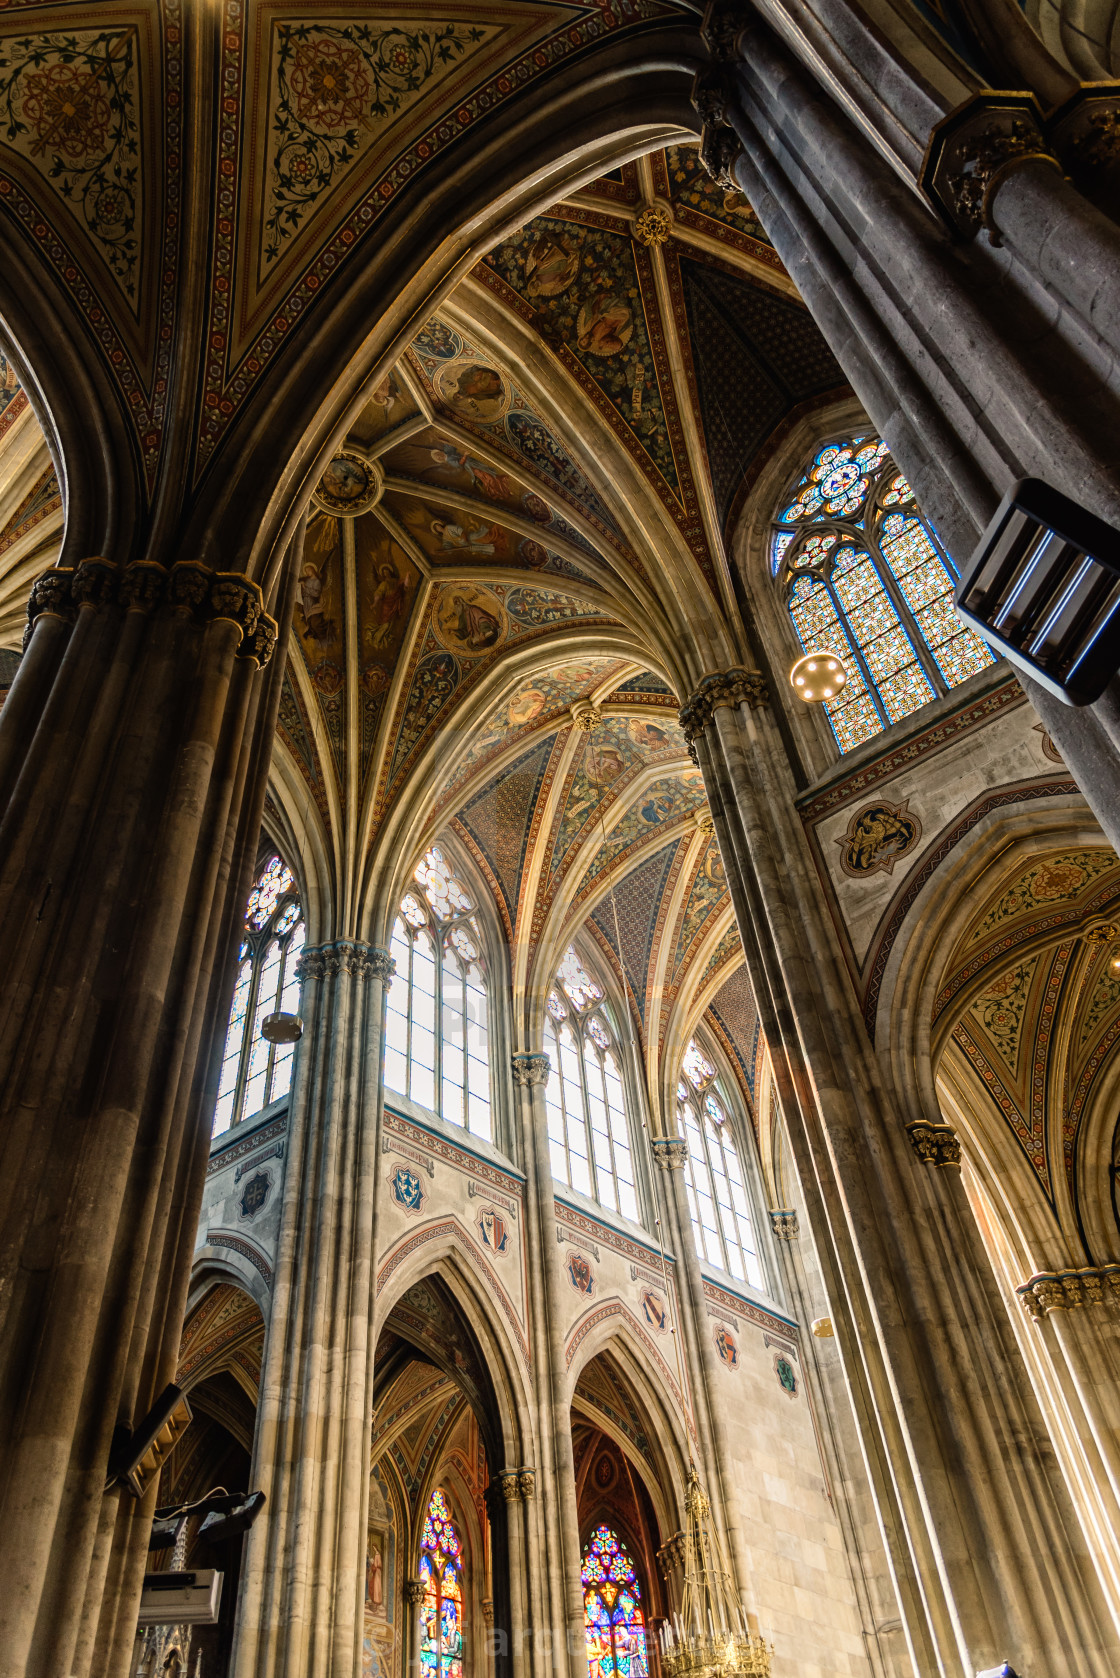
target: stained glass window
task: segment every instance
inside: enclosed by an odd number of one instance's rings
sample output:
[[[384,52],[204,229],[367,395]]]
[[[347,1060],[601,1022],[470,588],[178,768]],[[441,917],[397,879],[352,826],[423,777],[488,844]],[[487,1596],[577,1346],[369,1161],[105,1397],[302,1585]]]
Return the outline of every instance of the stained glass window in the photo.
[[[634,1167],[625,1103],[621,1061],[613,1027],[605,1012],[603,988],[584,968],[573,948],[569,948],[561,963],[546,1004],[545,1047],[553,1070],[544,1091],[554,1178],[635,1222],[639,1219]]]
[[[448,1121],[488,1139],[492,1137],[487,984],[482,938],[473,903],[440,846],[432,846],[413,872],[416,889],[404,894],[389,946],[396,963],[396,975],[389,990],[386,1020],[385,1083]]]
[[[423,1530],[419,1574],[423,1587],[421,1607],[420,1663],[422,1678],[463,1678],[463,1562],[461,1546],[444,1492],[438,1488],[431,1497]]]
[[[688,1146],[686,1182],[692,1220],[700,1255],[708,1264],[760,1289],[764,1286],[740,1156],[727,1103],[712,1064],[693,1039],[686,1049],[677,1088],[679,1129]]]
[[[248,1118],[289,1092],[295,1049],[294,1043],[268,1043],[260,1033],[265,1017],[274,1012],[298,1013],[299,985],[294,968],[304,941],[304,924],[293,875],[278,856],[273,856],[261,871],[248,900],[239,957],[239,967],[221,1067],[213,1130],[215,1135]]]
[[[646,1638],[646,1624],[641,1601],[641,1592],[633,1562],[612,1528],[602,1523],[593,1530],[584,1551],[582,1571],[589,1678],[648,1678],[649,1671]]]
[[[841,751],[848,751],[994,662],[990,650],[957,616],[953,602],[955,570],[916,506],[912,491],[880,438],[857,437],[826,444],[816,452],[805,473],[787,495],[771,537],[771,565],[783,593],[798,640],[806,652],[831,652],[844,663],[849,680],[825,710]]]

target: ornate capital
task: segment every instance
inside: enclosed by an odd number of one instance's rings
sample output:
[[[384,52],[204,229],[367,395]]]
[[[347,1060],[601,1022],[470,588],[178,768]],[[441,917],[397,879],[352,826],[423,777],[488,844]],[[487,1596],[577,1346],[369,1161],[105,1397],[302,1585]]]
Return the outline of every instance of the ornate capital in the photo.
[[[688,1157],[688,1147],[685,1141],[672,1138],[653,1138],[651,1142],[653,1156],[658,1167],[664,1171],[683,1170]]]
[[[242,634],[238,654],[264,666],[274,650],[278,628],[274,620],[264,612],[260,588],[251,579],[235,573],[215,573],[193,562],[168,568],[148,560],[135,561],[123,567],[105,558],[91,557],[74,568],[55,568],[43,574],[32,586],[28,607],[28,632],[40,615],[55,615],[71,621],[78,609],[150,613],[160,610],[170,615],[191,617],[202,623],[225,618],[237,623]]]
[[[984,226],[995,244],[1000,241],[991,216],[995,193],[1010,174],[1027,163],[1042,162],[1061,170],[1044,132],[1041,111],[1033,94],[1024,92],[984,92],[971,97],[938,124],[931,135],[919,179],[922,190],[955,229],[970,239]]]
[[[387,950],[375,947],[370,949],[369,958],[369,970],[372,977],[384,984],[390,983],[396,972],[396,965],[395,960]]]
[[[701,36],[712,58],[723,63],[740,57],[739,42],[743,31],[756,15],[751,7],[742,0],[708,0],[701,28]]]
[[[798,1214],[795,1210],[789,1209],[770,1210],[770,1218],[775,1236],[779,1239],[791,1242],[798,1238],[799,1232]]]
[[[528,1087],[547,1084],[551,1069],[551,1063],[547,1054],[518,1053],[511,1057],[511,1066],[514,1083],[519,1087]]]
[[[395,972],[395,964],[386,952],[366,944],[349,940],[338,940],[316,947],[305,947],[297,959],[296,972],[300,981],[345,975],[358,978],[384,978],[383,968],[385,963]]]
[[[906,1127],[911,1144],[922,1162],[940,1167],[960,1167],[961,1152],[959,1139],[951,1126],[946,1124],[937,1125],[924,1121],[919,1121]]]
[[[403,1595],[405,1603],[413,1608],[419,1606],[423,1601],[425,1589],[425,1583],[421,1578],[405,1579],[403,1586]]]
[[[768,691],[761,673],[736,667],[724,672],[712,673],[704,678],[697,689],[681,709],[679,715],[680,724],[695,761],[694,741],[708,725],[716,709],[744,704],[755,710],[768,702]]]
[[[679,1531],[657,1550],[657,1558],[663,1575],[667,1578],[675,1571],[683,1572],[686,1559],[686,1541],[684,1531]]]
[[[1046,128],[1055,152],[1073,175],[1101,176],[1112,173],[1120,164],[1120,81],[1083,83],[1072,96],[1047,115]]]
[[[1120,1264],[1109,1264],[1102,1267],[1090,1267],[1037,1274],[1018,1287],[1016,1291],[1029,1315],[1036,1320],[1042,1320],[1055,1310],[1075,1310],[1103,1304],[1120,1307]]]
[[[535,1487],[535,1474],[533,1469],[527,1466],[500,1472],[496,1478],[502,1497],[506,1503],[528,1500],[533,1496]]]
[[[524,1467],[517,1473],[517,1485],[518,1495],[522,1501],[527,1501],[533,1497],[535,1489],[535,1472],[530,1468]]]

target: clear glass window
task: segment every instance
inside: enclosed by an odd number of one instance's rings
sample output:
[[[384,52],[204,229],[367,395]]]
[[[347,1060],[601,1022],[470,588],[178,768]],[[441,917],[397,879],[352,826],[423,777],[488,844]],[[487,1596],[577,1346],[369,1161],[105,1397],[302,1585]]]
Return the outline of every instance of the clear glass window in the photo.
[[[261,1034],[265,1017],[275,1012],[298,1013],[300,988],[295,965],[304,941],[304,923],[292,873],[277,855],[272,857],[262,870],[248,900],[240,953],[239,967],[225,1043],[213,1129],[215,1135],[252,1116],[290,1091],[295,1043],[269,1044]]]
[[[546,1003],[545,1048],[553,1068],[544,1093],[554,1178],[636,1223],[639,1219],[635,1174],[625,1103],[620,1055],[612,1026],[605,1012],[603,988],[584,968],[573,948],[569,948],[561,963]]]
[[[386,1022],[385,1084],[471,1133],[492,1139],[487,983],[481,936],[472,902],[439,846],[432,846],[413,873],[417,889],[405,894],[392,933],[390,952],[396,963],[396,974],[388,994]]]
[[[818,450],[775,521],[771,539],[771,564],[804,651],[832,653],[845,664],[848,682],[824,708],[842,753],[848,751],[994,662],[989,648],[958,618],[952,598],[957,573],[880,438],[858,437],[829,443]]]
[[[742,1164],[727,1103],[717,1081],[715,1068],[693,1039],[684,1054],[677,1091],[679,1132],[688,1144],[686,1185],[699,1254],[706,1263],[761,1290],[765,1284],[757,1249]]]

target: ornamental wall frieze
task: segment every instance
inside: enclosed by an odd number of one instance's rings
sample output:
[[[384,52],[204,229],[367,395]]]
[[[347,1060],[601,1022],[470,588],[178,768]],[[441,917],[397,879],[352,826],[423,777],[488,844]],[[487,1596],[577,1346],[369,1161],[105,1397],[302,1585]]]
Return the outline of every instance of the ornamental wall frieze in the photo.
[[[796,1342],[798,1335],[797,1325],[756,1304],[730,1292],[705,1278],[703,1284],[705,1298],[715,1309],[715,1313],[746,1321],[763,1330],[778,1334]]]
[[[102,557],[92,557],[73,567],[54,567],[37,578],[30,591],[25,647],[39,617],[52,616],[72,623],[80,611],[115,611],[185,618],[201,624],[225,619],[236,624],[241,632],[238,656],[254,659],[261,668],[268,663],[275,646],[278,624],[264,611],[261,590],[255,582],[243,574],[215,572],[197,563],[186,562],[167,568],[155,562],[139,560],[123,566]]]
[[[288,1117],[286,1111],[276,1119],[234,1144],[213,1152],[208,1160],[207,1177],[228,1169],[233,1164],[256,1154],[257,1150],[274,1145],[285,1136],[288,1126]]]
[[[384,1112],[382,1124],[383,1131],[406,1142],[423,1153],[424,1157],[438,1160],[471,1179],[487,1184],[487,1191],[496,1188],[512,1196],[518,1205],[523,1195],[523,1177],[513,1169],[498,1167],[399,1114],[387,1105]],[[514,1209],[508,1202],[503,1201],[509,1211]]]
[[[1083,1309],[1103,1304],[1120,1310],[1120,1264],[1108,1264],[1101,1267],[1089,1267],[1036,1274],[1018,1287],[1016,1292],[1029,1316],[1039,1322],[1055,1311]]]
[[[711,721],[715,710],[724,707],[736,708],[743,703],[753,710],[768,703],[769,695],[764,678],[759,672],[733,667],[727,671],[713,673],[705,677],[681,709],[679,715],[679,721],[694,762],[696,758],[694,742]]]
[[[296,974],[301,983],[311,979],[319,980],[344,974],[356,978],[374,978],[384,983],[391,979],[395,971],[395,962],[387,951],[360,942],[349,940],[338,940],[316,947],[307,947],[301,952],[296,965]]]
[[[597,1220],[557,1198],[556,1205],[558,1240],[567,1240],[592,1248],[599,1260],[599,1244],[617,1253],[633,1265],[661,1264],[661,1256],[658,1249],[644,1245],[614,1229],[604,1221]],[[665,1262],[671,1268],[674,1263],[672,1256],[666,1253]]]

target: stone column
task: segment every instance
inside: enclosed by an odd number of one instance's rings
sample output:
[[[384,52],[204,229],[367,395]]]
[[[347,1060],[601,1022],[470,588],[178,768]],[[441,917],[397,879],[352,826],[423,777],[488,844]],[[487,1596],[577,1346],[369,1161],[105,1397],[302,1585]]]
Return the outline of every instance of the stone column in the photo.
[[[834,933],[820,911],[819,887],[794,802],[794,788],[760,675],[739,669],[707,678],[682,712],[682,725],[696,752],[716,825],[752,984],[816,1244],[824,1266],[837,1336],[915,1662],[919,1671],[971,1672],[1007,1661],[1014,1667],[1103,1674],[1115,1670],[1120,1648],[986,1256],[953,1159],[949,1127],[933,1126],[932,1166],[918,1154],[871,1048]]]
[[[655,1192],[664,1197],[666,1236],[676,1259],[675,1276],[680,1320],[678,1324],[697,1434],[698,1466],[715,1517],[726,1536],[732,1574],[745,1607],[754,1613],[758,1604],[745,1601],[752,1575],[746,1541],[737,1507],[724,1496],[720,1464],[733,1458],[725,1420],[715,1396],[715,1348],[711,1337],[698,1251],[684,1181],[684,1169],[688,1156],[688,1143],[677,1138],[651,1138],[651,1147],[658,1172]]]
[[[395,968],[387,951],[341,939],[301,953],[303,1033],[292,1090],[285,1192],[272,1304],[263,1364],[254,1454],[254,1478],[269,1500],[248,1541],[232,1671],[242,1678],[355,1678],[361,1668],[365,1561],[375,1339],[373,1330],[375,1201],[385,987]]]
[[[405,1645],[407,1655],[406,1674],[411,1678],[419,1674],[420,1668],[422,1625],[421,1607],[425,1590],[424,1581],[418,1577],[406,1579],[403,1588],[403,1598],[406,1610],[407,1630]]]
[[[105,1481],[114,1426],[126,1437],[173,1375],[208,1144],[206,1062],[228,1001],[235,928],[258,835],[282,661],[261,681],[278,632],[253,581],[196,566],[92,560],[46,573],[32,588],[26,654],[0,718],[0,1156],[0,1623],[0,1674],[36,1678],[121,1672],[131,1653],[155,1484],[141,1503]]]
[[[508,1639],[504,1649],[499,1645],[496,1655],[498,1669],[519,1673],[526,1658],[526,1636],[534,1624],[531,1605],[532,1549],[528,1504],[533,1497],[535,1486],[535,1473],[530,1467],[507,1469],[499,1474],[492,1489],[501,1502],[501,1509],[494,1512],[505,1522],[509,1568],[509,1626],[493,1625],[495,1633]]]
[[[718,56],[709,74],[698,79],[695,100],[704,124],[702,154],[714,174],[746,194],[841,366],[958,563],[964,565],[1011,481],[1038,475],[1120,527],[1120,469],[1114,441],[1120,427],[1120,263],[1120,232],[1054,168],[1055,151],[1066,155],[1063,133],[1045,134],[1030,96],[996,93],[961,108],[918,142],[932,142],[922,180],[929,202],[896,174],[882,150],[753,8],[727,0],[714,7],[708,35]],[[1107,835],[1120,844],[1120,731],[1115,694],[1073,713],[1029,682],[1026,687]]]
[[[564,1308],[562,1299],[554,1192],[544,1095],[551,1067],[547,1054],[518,1053],[512,1057],[512,1071],[521,1109],[520,1133],[528,1139],[526,1209],[530,1275],[535,1278],[533,1304],[535,1328],[533,1342],[541,1456],[541,1526],[550,1591],[546,1597],[542,1586],[534,1605],[534,1648],[542,1669],[550,1645],[552,1671],[574,1678],[586,1678],[587,1667],[576,1491],[567,1372],[563,1339]]]

